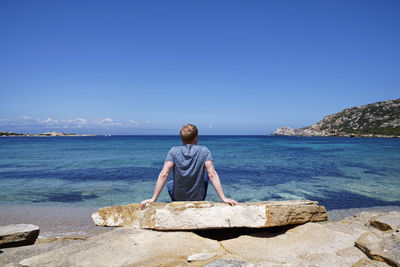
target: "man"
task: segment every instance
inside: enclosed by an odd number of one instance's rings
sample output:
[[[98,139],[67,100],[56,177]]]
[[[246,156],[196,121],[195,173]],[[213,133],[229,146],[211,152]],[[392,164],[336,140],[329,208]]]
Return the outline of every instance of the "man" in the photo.
[[[162,169],[158,177],[153,196],[151,199],[147,199],[141,202],[141,208],[143,209],[147,203],[156,201],[164,186],[171,170],[174,169],[173,174],[173,180],[168,183],[167,187],[172,201],[200,201],[205,199],[207,191],[208,183],[206,179],[205,171],[207,171],[208,176],[212,183],[215,190],[223,202],[232,205],[236,205],[240,203],[232,199],[225,197],[219,177],[214,167],[211,153],[206,146],[197,146],[198,138],[198,131],[197,127],[191,124],[186,124],[181,128],[180,135],[184,146],[172,147],[169,151]]]

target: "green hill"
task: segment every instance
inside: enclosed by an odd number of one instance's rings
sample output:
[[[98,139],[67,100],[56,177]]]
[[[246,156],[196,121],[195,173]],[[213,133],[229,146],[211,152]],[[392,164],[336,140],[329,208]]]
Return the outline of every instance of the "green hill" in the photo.
[[[362,136],[366,137],[383,136],[387,136],[400,137],[400,98],[397,99],[378,102],[366,105],[348,108],[341,111],[341,112],[326,116],[319,122],[311,126],[303,128],[299,128],[291,131],[286,127],[277,129],[273,134],[284,135],[313,136]]]

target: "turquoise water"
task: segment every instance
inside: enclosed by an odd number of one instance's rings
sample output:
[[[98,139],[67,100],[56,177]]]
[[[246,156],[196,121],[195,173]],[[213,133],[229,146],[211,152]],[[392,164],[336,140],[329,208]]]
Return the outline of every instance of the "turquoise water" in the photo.
[[[207,146],[212,152],[216,169],[220,176],[226,195],[241,201],[252,201],[306,199],[316,200],[330,209],[365,208],[375,206],[400,206],[400,139],[326,138],[310,138],[255,136],[199,136],[199,144]],[[0,205],[26,204],[35,205],[102,206],[139,202],[152,196],[156,180],[170,146],[180,145],[179,136],[115,136],[107,137],[60,137],[44,138],[14,137],[0,138]],[[206,200],[216,201],[220,200],[211,187]],[[170,201],[168,194],[164,189],[158,201]]]

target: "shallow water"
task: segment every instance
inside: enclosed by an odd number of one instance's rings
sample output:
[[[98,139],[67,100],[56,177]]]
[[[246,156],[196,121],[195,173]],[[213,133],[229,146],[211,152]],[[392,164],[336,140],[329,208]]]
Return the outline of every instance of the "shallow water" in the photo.
[[[376,206],[400,206],[400,139],[334,138],[310,138],[255,136],[199,136],[199,144],[207,146],[211,150],[216,168],[221,178],[225,194],[240,201],[254,201],[304,199],[317,200],[329,210],[336,209],[365,208]],[[93,207],[139,202],[144,199],[152,196],[157,177],[169,148],[180,144],[179,136],[117,136],[99,137],[60,137],[44,138],[14,137],[0,138],[0,205],[60,205],[72,207],[84,206]],[[218,201],[216,193],[210,187],[207,200]],[[164,188],[158,201],[169,201],[169,196]]]

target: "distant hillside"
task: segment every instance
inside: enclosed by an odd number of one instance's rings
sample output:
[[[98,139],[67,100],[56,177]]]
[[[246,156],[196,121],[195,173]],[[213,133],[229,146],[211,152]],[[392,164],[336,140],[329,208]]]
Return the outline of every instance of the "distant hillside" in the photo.
[[[400,98],[393,100],[389,100],[356,107],[348,108],[341,111],[341,112],[326,116],[319,122],[311,126],[300,128],[293,130],[288,127],[277,128],[272,135],[312,136],[349,136],[372,137],[400,137]]]
[[[67,133],[53,132],[49,132],[37,134],[26,134],[10,132],[6,132],[0,131],[0,137],[14,137],[18,136],[33,137],[43,137],[68,136],[96,136],[94,135],[80,135],[73,133]]]

